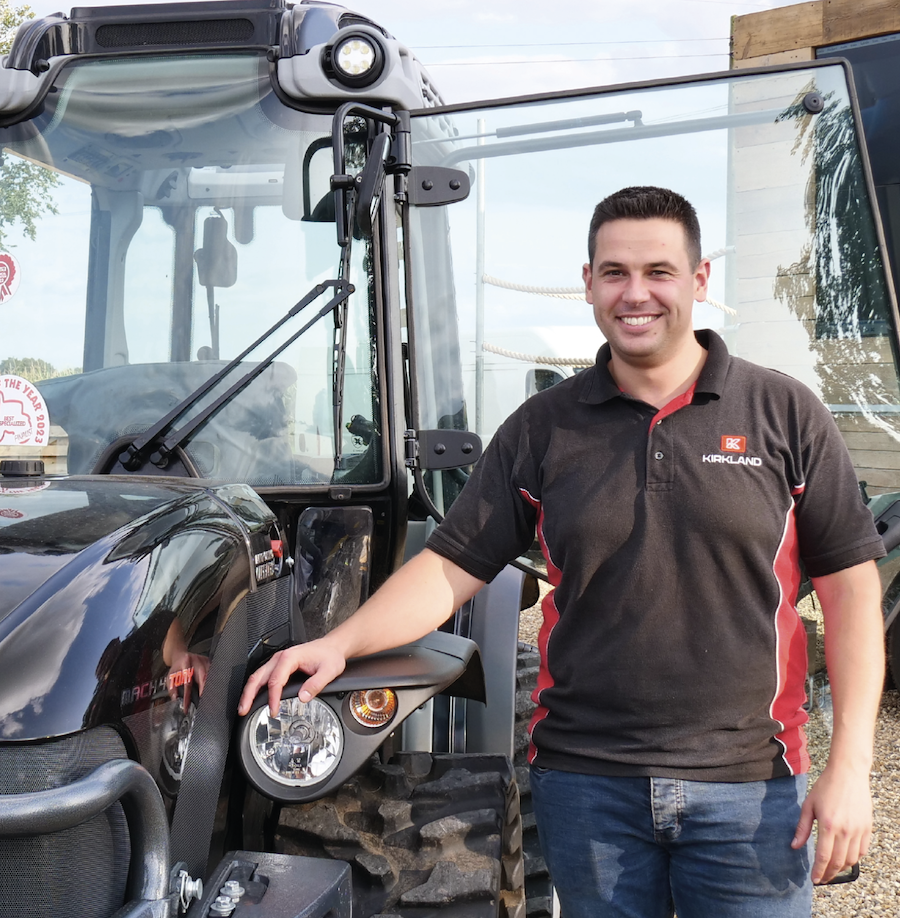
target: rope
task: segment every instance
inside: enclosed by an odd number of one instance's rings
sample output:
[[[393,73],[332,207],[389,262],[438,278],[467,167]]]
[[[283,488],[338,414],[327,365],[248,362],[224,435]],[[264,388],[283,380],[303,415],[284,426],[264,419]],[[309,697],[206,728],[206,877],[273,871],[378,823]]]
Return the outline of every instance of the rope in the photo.
[[[487,274],[482,274],[482,280],[485,284],[515,291],[554,298],[573,300],[584,300],[584,287],[546,287],[518,284],[500,279]],[[706,303],[732,316],[738,316],[737,310],[707,296]],[[734,252],[735,246],[726,246],[713,251],[704,257],[711,261]],[[562,364],[555,360],[556,365],[581,365],[579,364]],[[540,362],[537,358],[531,362]],[[504,353],[506,357],[511,353]]]
[[[563,299],[584,300],[584,287],[561,287],[557,288],[523,285],[501,280],[490,275],[484,274],[481,279],[486,284],[516,291]]]
[[[593,365],[595,361],[595,357],[585,358],[568,358],[534,355],[511,351],[485,342],[481,347],[486,351],[520,361],[543,365],[585,367]]]

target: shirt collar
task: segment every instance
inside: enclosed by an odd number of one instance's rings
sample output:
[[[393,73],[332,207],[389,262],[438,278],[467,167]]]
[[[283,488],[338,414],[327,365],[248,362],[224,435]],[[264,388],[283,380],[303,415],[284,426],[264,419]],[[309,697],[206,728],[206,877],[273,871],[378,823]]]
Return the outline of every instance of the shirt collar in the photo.
[[[731,358],[724,342],[720,336],[710,329],[695,330],[695,338],[709,353],[695,385],[695,394],[705,393],[716,398],[721,397]],[[578,401],[587,404],[600,404],[624,396],[607,368],[612,353],[607,342],[598,351],[595,365],[584,373],[585,381]]]

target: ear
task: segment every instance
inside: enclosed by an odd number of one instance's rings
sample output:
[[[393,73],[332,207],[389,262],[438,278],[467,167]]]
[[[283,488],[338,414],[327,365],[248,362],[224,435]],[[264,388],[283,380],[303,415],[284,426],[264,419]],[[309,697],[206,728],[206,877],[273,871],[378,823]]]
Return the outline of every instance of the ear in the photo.
[[[707,296],[711,266],[709,259],[703,258],[699,263],[694,272],[694,279],[695,285],[694,300],[697,302],[704,302]]]
[[[592,269],[590,264],[585,263],[583,266],[583,270],[582,275],[585,286],[585,298],[588,303],[593,305],[592,294]]]

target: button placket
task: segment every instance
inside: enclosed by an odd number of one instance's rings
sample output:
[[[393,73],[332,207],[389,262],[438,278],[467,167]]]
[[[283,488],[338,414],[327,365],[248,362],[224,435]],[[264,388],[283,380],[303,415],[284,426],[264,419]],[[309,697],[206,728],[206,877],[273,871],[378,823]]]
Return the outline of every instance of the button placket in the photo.
[[[663,424],[663,419],[659,419],[651,426],[648,439],[646,480],[648,488],[668,488],[672,483],[674,479],[673,419],[669,416]]]

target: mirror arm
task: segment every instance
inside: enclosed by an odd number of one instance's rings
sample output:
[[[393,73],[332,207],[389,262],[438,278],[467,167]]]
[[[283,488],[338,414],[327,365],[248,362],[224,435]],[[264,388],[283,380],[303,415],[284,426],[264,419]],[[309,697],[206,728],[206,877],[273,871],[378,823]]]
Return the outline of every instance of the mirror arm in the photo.
[[[356,102],[348,102],[337,109],[333,118],[332,133],[334,164],[334,173],[331,179],[331,187],[335,197],[335,217],[338,246],[347,247],[350,234],[347,203],[349,191],[355,187],[354,177],[347,175],[345,169],[345,150],[343,126],[347,117],[352,114],[360,115],[367,119],[395,127],[401,122],[397,113],[386,111]]]

